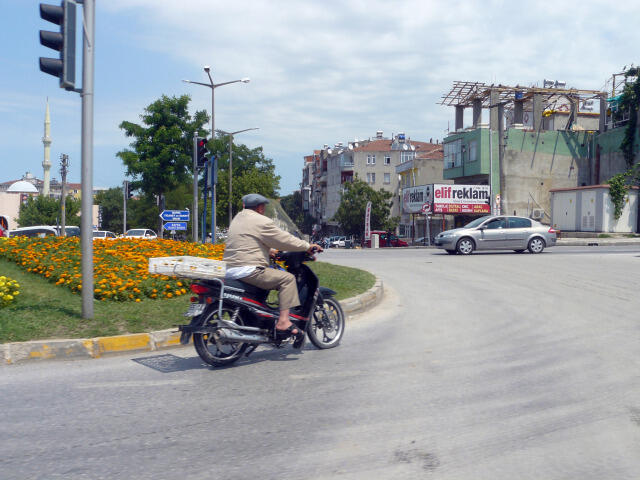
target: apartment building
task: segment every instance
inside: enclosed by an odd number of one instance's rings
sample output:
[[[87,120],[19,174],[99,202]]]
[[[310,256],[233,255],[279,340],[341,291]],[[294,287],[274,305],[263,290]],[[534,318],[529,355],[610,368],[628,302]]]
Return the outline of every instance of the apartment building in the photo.
[[[340,204],[345,182],[352,182],[356,177],[366,182],[373,188],[379,190],[383,189],[393,194],[392,216],[400,216],[402,212],[399,196],[399,182],[396,166],[413,160],[424,152],[429,152],[439,145],[426,142],[412,140],[403,133],[393,134],[388,138],[384,136],[383,131],[377,131],[375,137],[364,140],[356,140],[346,143],[337,143],[333,146],[326,145],[311,159],[305,156],[305,169],[308,163],[313,165],[313,173],[309,188],[311,195],[309,211],[317,221],[316,230],[327,232],[338,231],[338,224],[332,220]]]

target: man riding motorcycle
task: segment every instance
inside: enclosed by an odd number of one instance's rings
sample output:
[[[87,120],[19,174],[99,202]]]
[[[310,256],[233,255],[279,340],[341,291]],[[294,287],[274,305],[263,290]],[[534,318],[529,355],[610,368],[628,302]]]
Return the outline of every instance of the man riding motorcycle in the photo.
[[[244,209],[234,217],[229,227],[223,259],[227,264],[227,276],[266,290],[278,290],[280,314],[275,327],[278,338],[285,339],[292,335],[300,340],[304,333],[292,323],[289,318],[290,309],[300,305],[295,277],[286,271],[269,268],[271,249],[294,251],[323,251],[319,245],[306,242],[278,228],[273,221],[265,215],[265,206],[270,201],[261,194],[246,194],[242,199]]]

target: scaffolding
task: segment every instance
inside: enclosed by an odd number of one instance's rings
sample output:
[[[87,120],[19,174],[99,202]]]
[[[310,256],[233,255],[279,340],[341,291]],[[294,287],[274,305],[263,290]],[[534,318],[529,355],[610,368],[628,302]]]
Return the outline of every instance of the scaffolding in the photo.
[[[568,88],[547,88],[519,86],[491,85],[480,82],[454,81],[452,88],[441,97],[440,105],[451,106],[471,107],[479,101],[482,108],[491,108],[491,92],[497,93],[498,97],[495,103],[508,105],[515,100],[522,100],[525,105],[532,102],[534,95],[540,96],[546,108],[557,102],[559,97],[564,97],[582,102],[592,99],[606,97],[607,93],[602,91]]]

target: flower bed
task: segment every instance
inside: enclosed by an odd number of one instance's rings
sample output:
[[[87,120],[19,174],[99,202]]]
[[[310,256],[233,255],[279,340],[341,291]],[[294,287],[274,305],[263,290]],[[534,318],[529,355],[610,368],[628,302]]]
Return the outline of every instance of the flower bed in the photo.
[[[14,280],[3,275],[0,278],[0,308],[5,307],[12,303],[16,296],[19,295],[19,284]]]
[[[188,255],[221,260],[225,245],[199,244],[169,240],[117,239],[112,241],[101,240],[93,242],[94,282],[94,298],[101,300],[139,301],[143,298],[170,298],[188,293],[188,287],[182,280],[162,275],[153,275],[148,273],[148,258],[153,257]],[[16,263],[29,272],[42,275],[56,285],[68,288],[75,293],[82,290],[80,239],[76,237],[63,238],[50,236],[45,238],[34,238],[16,237],[3,240],[0,244],[0,257]]]

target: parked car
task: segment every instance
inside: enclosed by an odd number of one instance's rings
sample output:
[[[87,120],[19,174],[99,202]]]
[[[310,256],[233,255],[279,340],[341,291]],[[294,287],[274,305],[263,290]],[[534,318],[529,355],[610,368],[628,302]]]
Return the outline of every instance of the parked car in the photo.
[[[345,247],[346,237],[344,236],[333,236],[335,237],[331,237],[330,243],[330,247],[333,248],[343,248]]]
[[[42,238],[49,235],[60,236],[61,232],[61,227],[57,226],[41,225],[37,226],[22,227],[9,231],[9,236],[14,237],[19,236],[34,237],[38,237]],[[65,236],[70,237],[75,236],[80,238],[80,227],[76,226],[65,226]]]
[[[70,226],[65,226],[65,236],[68,237],[80,237],[81,235],[81,231],[79,226],[75,226],[69,225]],[[62,235],[61,234],[61,230],[62,230],[60,226],[56,226],[52,227],[56,230],[58,236]]]
[[[400,239],[394,234],[389,235],[387,231],[371,230],[371,235],[375,234],[379,235],[379,247],[407,247],[408,243],[405,241]],[[366,247],[371,247],[371,240],[365,240],[364,245]]]
[[[93,231],[93,240],[112,240],[117,238],[116,234],[110,231],[106,231],[96,230],[97,231]]]
[[[0,237],[8,237],[9,235],[8,220],[6,216],[0,215]]]
[[[147,229],[129,229],[125,234],[124,238],[135,238],[146,239],[150,240],[157,239],[157,234],[153,230]]]
[[[511,249],[519,253],[524,252],[526,248],[532,253],[541,253],[544,249],[555,245],[557,238],[556,230],[529,218],[516,216],[484,216],[474,220],[463,227],[442,232],[437,235],[434,242],[436,246],[444,249],[450,254],[461,254],[466,255],[470,254],[475,250]]]
[[[58,234],[55,228],[50,226],[42,225],[35,226],[23,227],[19,228],[9,231],[9,237],[16,237],[21,236],[35,238],[33,237],[43,238],[47,236],[57,236]]]

